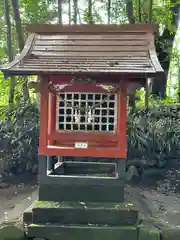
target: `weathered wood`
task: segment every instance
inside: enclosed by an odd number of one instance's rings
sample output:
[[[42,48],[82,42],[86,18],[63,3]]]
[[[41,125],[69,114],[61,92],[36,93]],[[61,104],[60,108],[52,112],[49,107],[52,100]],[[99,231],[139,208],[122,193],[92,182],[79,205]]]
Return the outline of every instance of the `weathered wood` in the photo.
[[[62,52],[86,52],[87,55],[92,52],[96,53],[97,52],[101,53],[102,52],[106,52],[107,56],[110,52],[118,52],[116,51],[123,52],[131,51],[136,52],[147,52],[148,50],[147,46],[129,46],[131,45],[125,46],[110,46],[109,44],[106,46],[98,45],[100,46],[93,46],[95,45],[87,46],[71,46],[73,45],[65,46],[55,46],[53,45],[49,46],[43,45],[45,46],[37,46],[35,45],[32,49],[32,51],[41,51],[52,52],[56,52],[60,54]]]
[[[121,56],[134,57],[132,56],[147,57],[148,55],[148,51],[136,52],[130,50],[129,52],[127,48],[127,51],[123,52],[119,51],[121,52],[115,51],[117,52],[85,52],[77,52],[79,51],[73,52],[54,52],[49,52],[37,50],[32,50],[31,53],[32,54],[38,57],[39,55],[48,57],[47,58],[47,61],[49,56],[62,56],[66,57],[77,56],[84,56],[86,57],[93,56],[97,57],[98,56],[100,57],[107,56],[107,55],[112,57]],[[23,67],[22,65],[21,67]],[[127,67],[128,69],[128,66]]]
[[[71,69],[75,67],[78,68],[81,64],[81,68],[82,67],[86,68],[99,69],[103,67],[106,69],[113,68],[113,69],[124,68],[126,69],[128,67],[125,65],[129,63],[127,62],[114,62],[112,61],[108,63],[108,62],[99,63],[98,67],[96,62],[91,62],[91,63],[87,61],[88,62],[67,62],[67,64],[64,60],[64,62],[57,62],[53,61],[53,60],[48,62],[45,60],[47,62],[42,62],[34,61],[34,66],[32,60],[29,60],[25,62],[27,67],[29,66],[30,67],[36,66],[36,68],[38,67],[51,68],[55,66],[56,64],[57,68],[59,66],[64,69],[69,68]],[[148,64],[143,63],[139,63],[133,62],[135,63],[130,63],[131,65],[131,69],[138,69],[136,68],[142,69],[142,67],[147,68],[152,68],[152,66],[151,62],[146,63]],[[128,68],[130,68],[129,65]]]
[[[33,209],[33,223],[49,223],[56,224],[54,223],[65,224],[95,224],[115,226],[127,225],[131,226],[137,224],[138,218],[138,212],[134,208],[127,204],[119,203],[97,203],[75,202],[37,202]]]
[[[87,201],[94,202],[123,202],[124,200],[124,186],[123,184],[114,186],[113,185],[105,186],[107,185],[101,186],[81,186],[77,185],[63,186],[57,184],[53,185],[49,184],[50,185],[46,184],[42,185],[42,183],[39,188],[39,201]]]
[[[83,239],[90,240],[101,240],[99,239],[108,240],[119,240],[124,239],[133,240],[137,240],[137,230],[135,226],[113,227],[108,227],[86,226],[70,226],[54,225],[50,224],[44,225],[39,225],[33,224],[28,227],[28,237],[36,237],[43,238],[43,237],[49,240],[55,240],[59,239],[64,240],[70,240],[68,239],[79,240]]]
[[[70,25],[66,24],[28,24],[27,27],[27,31],[42,34],[46,34],[44,33],[50,34],[50,35],[54,33],[55,34],[59,33],[60,34],[66,33],[70,34],[71,33],[79,35],[79,34],[90,33],[96,33],[100,34],[104,33],[108,34],[117,33],[124,33],[131,32],[135,34],[138,33],[149,33],[147,32],[155,33],[158,29],[156,25],[154,24],[85,24],[74,24]]]
[[[87,59],[87,57],[79,56],[73,56],[68,58],[68,57],[55,56],[55,57],[52,56],[48,58],[51,59],[49,60],[56,61],[77,62],[82,62],[86,61],[93,62],[94,60],[98,63],[100,63],[106,61],[122,61],[128,64],[129,63],[135,63],[133,62],[140,63],[149,63],[150,61],[149,57],[142,57],[134,56],[130,58],[127,57],[129,56],[124,56],[116,57],[116,59],[114,59],[110,56],[100,57],[92,56],[94,57],[89,56]],[[34,58],[34,56],[30,55],[28,59],[24,60],[27,62],[31,61],[33,58],[33,61],[44,60],[44,61],[47,60],[44,56],[38,56],[38,58]]]
[[[144,40],[148,40],[147,35],[145,34],[140,33],[135,34],[131,33],[126,34],[122,33],[114,34],[109,34],[103,33],[105,34],[77,34],[79,35],[74,34],[70,35],[71,34],[55,35],[51,35],[45,34],[38,36],[38,40],[42,41],[59,40],[73,40],[92,41],[96,40],[103,41],[110,41],[115,40],[120,41],[118,40],[125,41],[131,41]]]
[[[130,40],[131,41],[119,41],[116,39],[112,39],[114,40],[108,41],[104,40],[104,41],[93,39],[89,41],[87,40],[85,41],[84,39],[80,40],[71,40],[68,39],[64,40],[53,40],[53,43],[52,40],[46,40],[45,42],[41,40],[36,40],[36,46],[44,46],[44,44],[47,46],[70,46],[68,45],[77,46],[108,46],[106,45],[113,46],[144,46],[149,44],[147,40],[142,39],[134,41]]]

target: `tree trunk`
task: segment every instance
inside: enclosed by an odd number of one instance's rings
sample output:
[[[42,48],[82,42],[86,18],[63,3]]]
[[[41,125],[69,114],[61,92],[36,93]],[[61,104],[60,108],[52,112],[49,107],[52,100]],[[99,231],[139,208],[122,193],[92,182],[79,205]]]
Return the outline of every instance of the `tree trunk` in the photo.
[[[153,4],[153,0],[149,0],[149,6],[148,19],[148,23],[151,23],[152,21],[152,12]]]
[[[12,35],[11,26],[10,15],[9,0],[4,0],[4,10],[5,20],[7,27],[7,49],[9,62],[11,62],[13,60],[13,56],[12,39]],[[10,86],[9,93],[9,108],[11,108],[11,107],[14,102],[15,83],[15,77],[13,76],[11,76]]]
[[[111,16],[111,0],[108,0],[107,12],[108,16],[108,24],[110,24]]]
[[[71,0],[68,0],[68,14],[69,20],[69,24],[71,24]]]
[[[135,23],[135,19],[133,15],[133,0],[126,0],[126,10],[128,18],[130,24],[134,24]],[[129,104],[131,107],[131,112],[133,113],[135,110],[135,106],[136,108],[135,103],[135,93],[137,91],[134,91],[134,93],[132,93],[129,97]]]
[[[141,0],[136,0],[136,22],[140,23],[141,21]]]
[[[178,0],[171,0],[171,3],[175,5],[170,9],[173,13],[174,14],[172,20],[171,25],[176,27],[174,28],[176,28],[174,32],[173,33],[166,27],[163,32],[162,36],[158,37],[158,42],[162,43],[164,44],[161,44],[157,43],[156,46],[156,50],[159,56],[158,57],[161,64],[165,72],[165,75],[155,80],[153,85],[152,92],[155,95],[161,98],[165,98],[166,96],[166,90],[167,78],[169,70],[170,63],[172,52],[173,44],[177,29],[178,25],[178,21],[180,14],[180,7],[178,3]],[[162,46],[163,45],[166,47],[164,49]],[[165,43],[168,42],[168,45]]]
[[[23,29],[22,28],[21,19],[19,9],[19,5],[18,0],[12,0],[12,5],[14,16],[16,31],[18,39],[19,50],[22,51],[24,47],[25,42],[24,41]],[[24,101],[28,101],[29,99],[29,91],[27,86],[28,80],[27,78],[24,78],[23,85],[23,95]]]
[[[58,20],[59,24],[62,24],[62,0],[58,0]]]
[[[74,24],[77,24],[77,20],[78,10],[78,0],[74,0],[73,5],[74,11],[74,15],[73,20]]]
[[[135,19],[133,13],[133,0],[126,0],[126,10],[129,22],[129,23],[134,24],[135,23]]]
[[[92,3],[93,5],[92,0],[88,0],[88,23],[92,24],[93,22],[92,9]]]

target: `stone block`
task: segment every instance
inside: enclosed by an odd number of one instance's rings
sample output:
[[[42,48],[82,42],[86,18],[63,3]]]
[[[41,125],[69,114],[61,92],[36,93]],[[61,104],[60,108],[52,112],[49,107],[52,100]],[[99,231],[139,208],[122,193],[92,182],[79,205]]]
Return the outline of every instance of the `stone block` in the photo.
[[[133,240],[137,240],[137,229],[135,226],[117,227],[104,227],[88,225],[84,226],[80,225],[76,226],[76,225],[71,226],[59,225],[54,225],[50,224],[40,225],[33,224],[28,226],[28,237],[45,238],[49,240],[57,240],[61,239],[62,240],[79,240],[83,239],[90,240],[97,240],[101,239],[106,240],[117,240],[124,239]]]
[[[26,238],[24,231],[19,228],[15,226],[4,226],[6,227],[1,227],[0,230],[0,240],[27,240],[27,236]]]
[[[138,240],[160,240],[161,238],[161,231],[155,227],[150,224],[143,224],[139,226],[139,229]]]

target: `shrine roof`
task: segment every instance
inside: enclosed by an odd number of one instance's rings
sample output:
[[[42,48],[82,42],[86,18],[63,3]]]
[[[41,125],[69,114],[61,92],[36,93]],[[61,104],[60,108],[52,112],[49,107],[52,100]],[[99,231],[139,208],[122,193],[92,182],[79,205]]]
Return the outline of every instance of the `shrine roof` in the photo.
[[[33,24],[27,26],[29,36],[22,52],[10,63],[1,67],[1,69],[5,75],[20,75],[63,74],[79,74],[83,73],[94,74],[116,74],[151,75],[164,72],[160,64],[155,50],[154,39],[155,26],[146,24],[104,25],[63,25]]]

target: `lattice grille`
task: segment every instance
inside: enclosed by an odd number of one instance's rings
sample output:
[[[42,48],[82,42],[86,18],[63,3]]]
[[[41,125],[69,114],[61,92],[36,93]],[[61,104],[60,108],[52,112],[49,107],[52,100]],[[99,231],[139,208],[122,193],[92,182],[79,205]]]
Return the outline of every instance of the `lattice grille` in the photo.
[[[66,93],[60,93],[58,99],[58,104],[57,108],[58,108],[57,130],[62,131],[62,130],[69,131],[98,131],[103,132],[107,131],[110,132],[114,132],[116,124],[116,109],[117,111],[116,102],[116,94],[86,93],[81,93],[75,92],[71,93],[70,92]],[[95,105],[95,108],[91,107]]]

